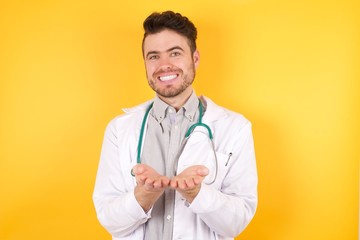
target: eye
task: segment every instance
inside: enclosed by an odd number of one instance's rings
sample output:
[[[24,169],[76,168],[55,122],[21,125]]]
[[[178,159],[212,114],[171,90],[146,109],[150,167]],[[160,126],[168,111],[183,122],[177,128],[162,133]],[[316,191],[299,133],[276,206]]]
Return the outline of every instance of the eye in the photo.
[[[159,59],[159,56],[157,55],[149,55],[148,58],[148,60],[154,60]]]
[[[174,51],[176,52],[172,52],[171,55],[173,57],[179,56],[182,54],[178,51]]]

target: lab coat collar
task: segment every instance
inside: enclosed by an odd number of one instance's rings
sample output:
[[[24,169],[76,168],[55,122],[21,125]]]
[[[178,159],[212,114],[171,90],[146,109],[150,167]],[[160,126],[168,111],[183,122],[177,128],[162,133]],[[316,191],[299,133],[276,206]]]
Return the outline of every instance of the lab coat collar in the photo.
[[[150,99],[152,100],[149,100],[139,105],[133,107],[127,108],[123,108],[122,110],[126,113],[132,113],[140,111],[146,111],[146,110],[154,100],[155,99]]]
[[[201,102],[205,105],[205,109],[206,109],[205,113],[203,117],[203,122],[208,123],[210,123],[222,118],[226,116],[226,113],[224,109],[216,104],[210,99],[204,96],[200,96],[200,98]]]

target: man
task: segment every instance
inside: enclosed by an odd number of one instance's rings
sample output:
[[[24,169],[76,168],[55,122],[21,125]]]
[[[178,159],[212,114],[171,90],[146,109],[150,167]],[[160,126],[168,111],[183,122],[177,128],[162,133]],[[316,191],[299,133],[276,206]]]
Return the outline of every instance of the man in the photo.
[[[153,240],[164,239],[194,239],[199,240],[222,239],[233,239],[245,228],[254,216],[257,204],[257,175],[251,127],[251,123],[241,115],[218,106],[206,97],[197,97],[192,87],[200,57],[196,44],[197,31],[192,22],[178,13],[169,11],[161,13],[153,13],[144,21],[143,56],[149,85],[156,93],[155,99],[131,109],[126,109],[124,114],[111,121],[106,129],[93,198],[99,221],[111,234],[114,240],[121,239],[149,239]]]

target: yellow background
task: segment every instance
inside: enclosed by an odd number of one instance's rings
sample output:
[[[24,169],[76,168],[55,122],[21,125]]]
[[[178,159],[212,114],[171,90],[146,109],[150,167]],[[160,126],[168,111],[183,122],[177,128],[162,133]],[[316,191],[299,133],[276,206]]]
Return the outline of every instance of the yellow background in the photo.
[[[92,202],[92,194],[104,130],[109,120],[121,113],[121,108],[135,105],[155,96],[146,83],[141,53],[142,22],[150,12],[171,9],[187,16],[196,24],[199,31],[198,44],[201,55],[201,61],[195,84],[197,94],[206,95],[219,104],[244,114],[253,123],[259,178],[259,205],[255,218],[239,239],[294,240],[315,239],[354,240],[358,237],[359,187],[360,129],[359,18],[360,2],[349,0],[259,1],[255,0],[195,1],[182,0],[86,1],[2,1],[0,7],[0,240],[35,239],[111,239],[97,221]]]

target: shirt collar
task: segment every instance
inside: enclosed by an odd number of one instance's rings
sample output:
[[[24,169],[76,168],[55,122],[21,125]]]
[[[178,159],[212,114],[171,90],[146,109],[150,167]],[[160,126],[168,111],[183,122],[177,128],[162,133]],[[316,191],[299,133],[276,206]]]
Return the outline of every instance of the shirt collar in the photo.
[[[195,115],[199,105],[199,100],[195,93],[195,91],[194,90],[192,94],[190,97],[186,103],[185,103],[183,107],[184,111],[184,115],[189,121],[193,121],[194,118],[195,120]]]
[[[153,109],[152,113],[155,118],[159,123],[163,121],[166,115],[166,111],[169,106],[168,104],[167,104],[163,101],[157,96],[156,96],[153,103]]]
[[[199,100],[196,95],[195,91],[193,91],[191,95],[187,101],[179,111],[182,111],[185,117],[191,121],[195,118],[195,115],[198,108],[199,102]],[[156,96],[154,100],[153,107],[153,115],[155,118],[159,123],[163,121],[165,119],[167,112],[170,107],[168,104],[163,101],[157,96]]]

